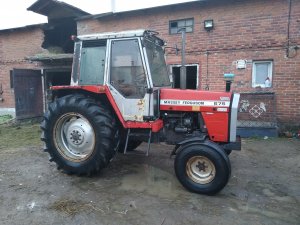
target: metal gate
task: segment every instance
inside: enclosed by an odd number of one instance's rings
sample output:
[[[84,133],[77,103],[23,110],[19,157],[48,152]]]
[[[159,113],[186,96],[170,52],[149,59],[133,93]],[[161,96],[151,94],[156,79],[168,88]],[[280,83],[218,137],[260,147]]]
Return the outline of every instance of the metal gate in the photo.
[[[248,92],[243,93],[239,93],[241,94],[239,105],[238,122],[238,127],[255,128],[277,128],[277,123],[276,104],[275,93],[271,92],[256,92],[252,93]]]
[[[38,117],[43,115],[43,100],[42,81],[41,72],[37,70],[21,69],[13,69],[13,78],[15,98],[16,116],[17,119],[21,119]]]

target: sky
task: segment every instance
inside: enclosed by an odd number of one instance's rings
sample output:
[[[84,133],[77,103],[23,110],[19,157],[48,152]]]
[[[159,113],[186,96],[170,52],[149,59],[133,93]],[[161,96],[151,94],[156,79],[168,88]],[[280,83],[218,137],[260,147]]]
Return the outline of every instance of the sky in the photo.
[[[35,24],[43,23],[47,23],[47,17],[28,11],[26,9],[38,0],[2,0],[0,10],[0,30],[18,27]],[[115,12],[126,11],[143,8],[153,7],[155,6],[173,4],[183,2],[194,1],[192,0],[126,0],[115,0]],[[97,14],[112,11],[111,0],[60,0],[79,8],[89,13],[93,14]]]

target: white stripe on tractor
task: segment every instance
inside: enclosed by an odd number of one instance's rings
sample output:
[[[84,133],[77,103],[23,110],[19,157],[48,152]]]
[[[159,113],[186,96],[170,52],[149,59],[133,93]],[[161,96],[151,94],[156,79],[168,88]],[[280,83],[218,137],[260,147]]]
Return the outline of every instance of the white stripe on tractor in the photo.
[[[160,105],[164,105],[181,106],[204,106],[221,107],[229,107],[230,105],[230,101],[216,101],[198,100],[181,100],[165,99],[161,99],[160,101]]]

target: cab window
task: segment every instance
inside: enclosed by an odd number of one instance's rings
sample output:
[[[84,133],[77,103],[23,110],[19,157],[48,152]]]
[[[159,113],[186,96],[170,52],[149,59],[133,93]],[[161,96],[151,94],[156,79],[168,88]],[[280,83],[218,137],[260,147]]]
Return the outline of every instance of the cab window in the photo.
[[[129,98],[141,98],[145,96],[147,85],[146,74],[143,66],[139,43],[137,39],[132,39],[128,40],[118,40],[112,41],[111,54],[110,82],[112,86],[116,88],[124,97]]]
[[[106,40],[92,40],[90,41],[83,41],[82,45],[81,54],[80,65],[80,69],[79,84],[82,85],[102,85],[104,81],[105,58],[106,54]]]

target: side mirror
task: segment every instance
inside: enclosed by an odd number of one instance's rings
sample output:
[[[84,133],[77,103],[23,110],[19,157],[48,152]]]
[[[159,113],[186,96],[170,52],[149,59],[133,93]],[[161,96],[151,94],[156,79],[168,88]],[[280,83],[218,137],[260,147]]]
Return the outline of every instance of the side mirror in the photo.
[[[146,93],[148,94],[152,94],[153,92],[153,88],[146,88]]]

